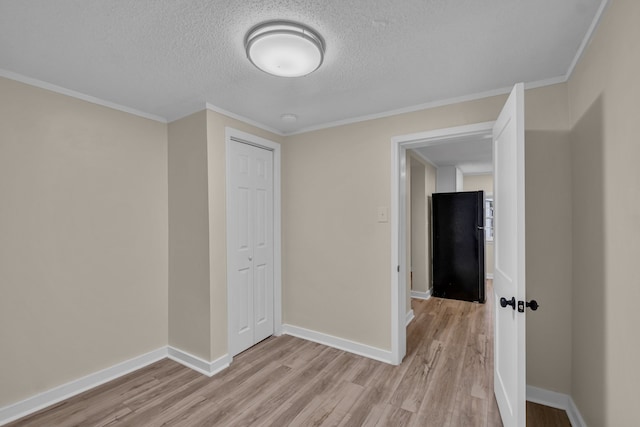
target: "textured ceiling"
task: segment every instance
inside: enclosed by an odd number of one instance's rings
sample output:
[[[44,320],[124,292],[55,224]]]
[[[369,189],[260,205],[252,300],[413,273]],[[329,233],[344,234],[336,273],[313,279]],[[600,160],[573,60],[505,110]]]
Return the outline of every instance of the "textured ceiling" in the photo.
[[[286,133],[343,120],[509,87],[517,82],[535,82],[566,76],[603,0],[329,0],[318,1],[306,0],[0,0],[0,70],[17,74],[171,120],[204,108],[205,102]],[[247,30],[255,24],[272,19],[296,20],[314,28],[323,35],[327,47],[324,65],[310,76],[288,79],[270,76],[254,68],[245,57],[243,39]],[[297,114],[297,123],[283,123],[279,116],[285,113]]]

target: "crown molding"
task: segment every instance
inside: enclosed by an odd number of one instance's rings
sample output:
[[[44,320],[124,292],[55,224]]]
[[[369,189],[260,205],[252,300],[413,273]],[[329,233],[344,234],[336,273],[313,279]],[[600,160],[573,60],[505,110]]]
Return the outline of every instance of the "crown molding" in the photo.
[[[565,81],[568,81],[572,75],[578,63],[584,54],[590,42],[593,37],[598,26],[604,14],[604,13],[610,2],[609,0],[602,0],[598,10],[583,40],[582,41],[574,58],[570,65],[568,70],[565,76]]]
[[[263,124],[254,120],[229,111],[208,102],[205,105],[205,109],[213,111],[219,113],[226,116],[240,121],[253,126],[277,135],[280,136],[285,136],[286,134],[281,131]]]
[[[497,96],[509,94],[513,88],[512,86],[456,97],[440,100],[430,102],[368,115],[359,116],[347,119],[329,122],[323,124],[306,127],[299,130],[283,134],[286,136],[294,135],[346,125],[372,120],[425,110],[456,104]],[[552,78],[526,83],[525,84],[525,89],[533,89],[566,82],[566,76],[558,76]]]
[[[144,118],[163,123],[168,123],[166,118],[115,103],[59,86],[3,69],[0,69],[0,77],[4,77],[8,79],[23,83],[46,90],[71,97],[95,104],[134,115]]]

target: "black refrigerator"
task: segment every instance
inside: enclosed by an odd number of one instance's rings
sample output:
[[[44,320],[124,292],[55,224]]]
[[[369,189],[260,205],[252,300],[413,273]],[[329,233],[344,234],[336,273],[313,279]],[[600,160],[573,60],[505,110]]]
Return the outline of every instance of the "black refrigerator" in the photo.
[[[484,201],[484,195],[482,191],[474,192],[438,193],[432,194],[432,220],[433,296],[438,297],[485,303],[485,268]]]

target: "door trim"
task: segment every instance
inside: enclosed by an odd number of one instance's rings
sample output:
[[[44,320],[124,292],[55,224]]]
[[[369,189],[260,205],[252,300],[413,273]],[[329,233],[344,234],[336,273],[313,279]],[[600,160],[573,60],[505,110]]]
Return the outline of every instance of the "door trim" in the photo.
[[[233,141],[251,145],[271,151],[273,155],[273,253],[274,315],[274,336],[282,335],[282,281],[281,258],[281,147],[279,143],[244,132],[231,127],[225,127],[225,153],[226,161],[225,168],[226,216],[229,217],[231,204],[231,194],[229,190],[231,169],[230,146]],[[230,281],[227,273],[227,353],[230,348],[231,331],[230,312]],[[227,257],[226,268],[230,272],[229,259],[230,237],[228,221],[225,220]]]
[[[492,134],[494,121],[486,122],[397,136],[391,139],[392,160],[391,171],[391,243],[391,337],[392,363],[399,366],[406,353],[406,328],[405,324],[406,306],[406,286],[407,276],[406,231],[407,227],[406,220],[406,166],[407,158],[406,151],[410,149],[446,143],[454,141],[454,137]]]

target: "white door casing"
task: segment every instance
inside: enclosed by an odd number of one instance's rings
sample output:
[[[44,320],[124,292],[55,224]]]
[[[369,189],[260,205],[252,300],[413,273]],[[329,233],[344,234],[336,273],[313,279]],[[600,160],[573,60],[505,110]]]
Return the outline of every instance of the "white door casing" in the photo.
[[[526,344],[525,312],[519,312],[519,301],[525,302],[525,219],[524,88],[523,84],[517,84],[513,89],[493,128],[494,184],[494,215],[495,219],[494,238],[494,286],[495,328],[494,391],[503,422],[505,427],[524,427],[526,423]],[[514,302],[513,306],[501,307],[501,297]]]
[[[250,144],[231,137],[227,144],[228,153],[227,194],[227,258],[229,342],[229,355],[234,356],[274,333],[274,176],[274,166],[273,151]]]
[[[405,210],[407,197],[406,190],[407,170],[406,172],[407,150],[427,146],[453,143],[459,138],[466,138],[475,137],[480,141],[491,134],[494,122],[485,122],[421,132],[393,137],[391,147],[392,152],[391,179],[391,198],[392,202],[391,223],[391,239],[392,243],[391,260],[391,364],[401,364],[406,352],[405,301],[405,286],[409,269],[406,250],[407,227]]]

